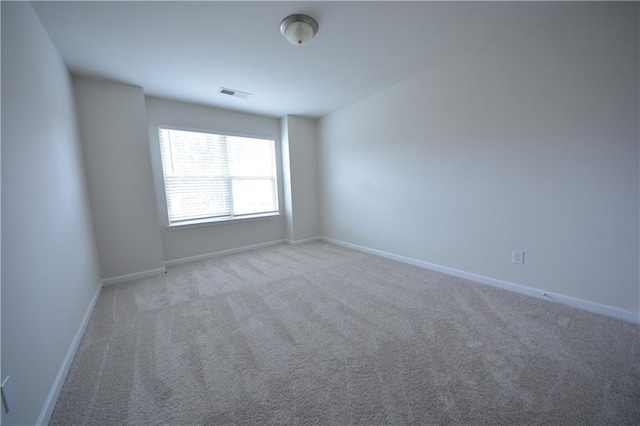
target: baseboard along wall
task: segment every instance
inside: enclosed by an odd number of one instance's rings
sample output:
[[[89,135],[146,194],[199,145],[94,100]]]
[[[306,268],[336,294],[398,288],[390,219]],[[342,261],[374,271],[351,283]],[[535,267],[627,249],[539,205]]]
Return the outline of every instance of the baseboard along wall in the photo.
[[[277,240],[240,247],[221,251],[214,252],[183,258],[165,261],[165,267],[169,267],[209,259],[226,255],[238,253],[273,246],[285,243],[288,241],[283,239],[281,240]]]
[[[319,241],[323,238],[318,236],[317,237],[313,237],[304,239],[296,240],[286,240],[286,243],[293,246],[298,245],[305,244],[317,241]]]
[[[145,271],[129,274],[108,278],[102,280],[102,284],[107,286],[132,281],[149,277],[162,274],[166,272],[166,267]]]
[[[611,317],[633,323],[640,324],[640,312],[627,311],[620,308],[584,300],[531,287],[513,283],[440,265],[435,264],[411,258],[334,239],[321,236],[320,240],[329,243],[398,261],[453,276],[496,287],[526,295],[563,304],[595,313]]]
[[[103,287],[103,281],[100,282],[83,318],[57,374],[40,414],[36,424],[39,426],[48,424],[50,420],[61,390],[78,348],[87,327],[92,314]]]
[[[457,269],[431,263],[343,241],[325,237],[319,236],[298,240],[283,239],[194,256],[166,261],[164,268],[116,277],[103,280],[104,285],[111,285],[130,281],[164,273],[168,267],[209,259],[226,255],[264,248],[281,244],[298,245],[321,241],[368,253],[461,278],[530,296],[564,304],[591,312],[634,323],[640,324],[640,312],[627,311],[620,308],[589,301],[532,287],[522,285]]]

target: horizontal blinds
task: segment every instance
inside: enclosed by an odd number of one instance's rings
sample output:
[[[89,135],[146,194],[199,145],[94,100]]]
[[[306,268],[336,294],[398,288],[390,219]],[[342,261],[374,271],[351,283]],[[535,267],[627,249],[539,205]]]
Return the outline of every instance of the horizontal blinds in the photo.
[[[212,219],[273,212],[278,211],[275,152],[274,140],[230,136],[208,133],[160,128],[159,132],[169,220],[171,224],[188,221]]]

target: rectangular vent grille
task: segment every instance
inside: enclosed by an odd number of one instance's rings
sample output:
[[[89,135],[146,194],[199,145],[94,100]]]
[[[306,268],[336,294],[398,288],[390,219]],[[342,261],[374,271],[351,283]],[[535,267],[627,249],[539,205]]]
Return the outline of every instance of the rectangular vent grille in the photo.
[[[236,97],[243,98],[247,98],[252,95],[249,93],[236,90],[222,87],[219,89],[219,93]]]

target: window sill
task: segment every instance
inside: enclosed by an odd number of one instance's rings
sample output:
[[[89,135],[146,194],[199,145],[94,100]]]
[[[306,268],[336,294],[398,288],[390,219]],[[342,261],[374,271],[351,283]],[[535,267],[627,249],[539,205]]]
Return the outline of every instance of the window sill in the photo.
[[[280,217],[280,212],[275,212],[273,213],[257,214],[231,218],[222,218],[212,219],[196,220],[170,225],[166,227],[169,231],[176,230],[210,226],[253,221]]]

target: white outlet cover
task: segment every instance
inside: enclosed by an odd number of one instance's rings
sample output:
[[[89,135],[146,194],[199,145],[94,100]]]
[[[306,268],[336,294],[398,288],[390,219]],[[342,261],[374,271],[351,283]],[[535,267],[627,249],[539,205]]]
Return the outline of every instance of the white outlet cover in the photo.
[[[524,252],[520,250],[513,250],[512,253],[512,263],[519,264],[524,264]]]

